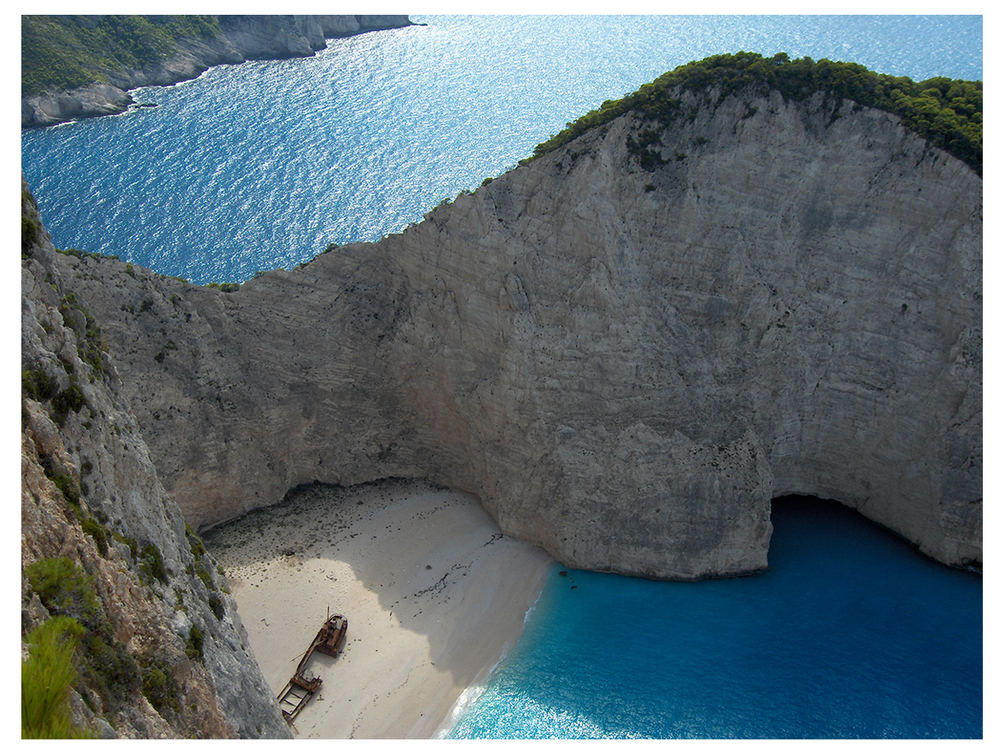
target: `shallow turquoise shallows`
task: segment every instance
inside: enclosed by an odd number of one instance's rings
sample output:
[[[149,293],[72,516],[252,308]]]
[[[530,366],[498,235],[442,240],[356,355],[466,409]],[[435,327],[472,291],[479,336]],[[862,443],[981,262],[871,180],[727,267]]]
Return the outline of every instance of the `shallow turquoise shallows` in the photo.
[[[982,17],[747,17],[597,17],[414,17],[428,25],[335,40],[314,58],[217,67],[193,82],[136,92],[136,99],[159,107],[22,134],[23,170],[57,246],[109,254],[198,282],[244,280],[260,270],[296,266],[334,242],[373,241],[418,220],[437,203],[506,170],[567,122],[689,60],[741,50],[847,60],[893,75],[982,79]],[[521,641],[451,732],[454,737],[980,737],[982,732],[982,579],[932,564],[907,545],[839,507],[801,500],[776,510],[770,572],[750,578],[679,584],[554,569]]]
[[[713,54],[743,50],[855,61],[879,72],[913,77],[982,78],[982,17],[721,16],[501,17],[413,17],[429,24],[335,40],[314,58],[221,66],[178,86],[137,91],[136,99],[159,107],[27,133],[22,137],[23,169],[56,246],[109,254],[196,282],[245,280],[264,268],[292,267],[315,256],[331,242],[373,241],[416,221],[439,202],[507,170],[565,123],[685,62]]]
[[[801,498],[776,502],[769,572],[757,576],[695,583],[668,583],[554,568],[538,604],[527,619],[523,639],[454,726],[450,737],[533,738],[980,738],[982,734],[982,580],[978,575],[947,569],[920,555],[914,548],[837,503]]]

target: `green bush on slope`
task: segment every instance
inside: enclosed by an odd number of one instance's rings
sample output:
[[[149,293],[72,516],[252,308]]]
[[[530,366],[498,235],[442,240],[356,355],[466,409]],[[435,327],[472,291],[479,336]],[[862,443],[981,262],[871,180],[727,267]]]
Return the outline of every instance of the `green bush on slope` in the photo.
[[[45,713],[59,706],[45,698],[39,702],[38,678],[57,692],[56,682],[43,681],[50,677],[59,679],[65,690],[74,685],[91,708],[110,719],[133,696],[141,692],[161,714],[178,713],[181,688],[170,667],[152,653],[134,657],[126,645],[115,639],[112,626],[96,593],[94,579],[68,557],[40,559],[24,568],[31,587],[53,617],[35,632],[51,624],[59,629],[45,629],[58,639],[72,628],[72,643],[66,656],[54,657],[43,642],[40,651],[32,651],[37,669],[22,673],[22,708],[33,712],[23,715],[23,722],[34,722],[31,730],[41,732],[29,736],[52,737],[85,735],[81,733],[50,733],[62,731],[59,714]],[[199,628],[193,626],[187,648],[189,656],[201,658],[203,637]],[[94,694],[101,702],[99,711],[94,706]],[[30,644],[36,643],[33,632],[26,641]],[[160,552],[152,545],[150,551]],[[52,624],[57,618],[62,623]]]
[[[123,701],[139,690],[140,670],[124,645],[114,638],[112,627],[97,596],[93,577],[85,573],[82,568],[66,557],[41,559],[28,565],[25,570],[32,589],[51,614],[70,618],[79,624],[81,630],[77,635],[80,651],[75,659],[75,666],[81,682],[100,696],[106,711],[117,710]]]
[[[88,575],[70,559],[65,557],[39,559],[28,565],[25,571],[32,589],[51,613],[70,617],[78,621],[86,628],[95,628],[102,623],[103,613],[93,585],[93,578]]]
[[[906,126],[936,146],[962,160],[982,175],[982,83],[936,77],[917,83],[908,78],[875,73],[858,64],[803,58],[792,60],[784,52],[767,59],[756,53],[741,52],[736,54],[717,55],[678,67],[619,100],[607,101],[535,148],[533,157],[538,157],[567,143],[583,133],[630,111],[647,120],[655,120],[665,126],[680,117],[693,117],[695,113],[685,111],[677,97],[678,89],[702,93],[717,87],[721,98],[737,92],[766,93],[775,89],[788,100],[801,101],[821,92],[832,99],[834,118],[843,100],[849,100],[898,115]]]

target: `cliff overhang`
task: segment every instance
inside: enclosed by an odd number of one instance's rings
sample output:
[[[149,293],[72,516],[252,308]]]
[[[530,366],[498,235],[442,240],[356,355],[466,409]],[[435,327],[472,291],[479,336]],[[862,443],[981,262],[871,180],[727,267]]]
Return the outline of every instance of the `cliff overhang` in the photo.
[[[290,487],[315,480],[347,485],[387,477],[421,477],[476,494],[504,531],[539,544],[566,565],[675,579],[746,573],[766,567],[771,497],[792,492],[839,500],[904,536],[944,564],[982,564],[982,181],[973,168],[929,143],[891,113],[815,94],[797,99],[753,87],[724,92],[673,91],[684,118],[657,118],[630,110],[581,133],[378,243],[337,247],[296,271],[271,271],[231,291],[193,286],[113,260],[61,255],[59,267],[100,323],[161,478],[192,523],[205,526],[278,501]]]

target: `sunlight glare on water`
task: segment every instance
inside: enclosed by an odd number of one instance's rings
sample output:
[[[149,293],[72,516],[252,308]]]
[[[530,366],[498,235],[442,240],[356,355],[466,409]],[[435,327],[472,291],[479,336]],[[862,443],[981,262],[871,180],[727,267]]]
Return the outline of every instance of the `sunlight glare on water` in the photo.
[[[197,282],[245,280],[261,270],[296,266],[334,242],[373,241],[404,228],[442,201],[512,167],[565,123],[687,61],[742,50],[857,61],[875,71],[921,79],[937,76],[982,79],[982,18],[977,16],[501,17],[414,17],[428,24],[340,39],[312,58],[221,66],[178,86],[138,90],[134,98],[159,107],[22,134],[22,168],[56,246],[111,255]],[[517,647],[459,719],[453,737],[982,737],[982,579],[937,566],[845,510],[799,505],[776,514],[770,573],[755,577],[684,585],[554,569]]]
[[[133,98],[159,107],[22,134],[22,167],[56,246],[110,255],[197,282],[246,280],[258,271],[306,262],[333,242],[374,241],[417,221],[436,204],[507,170],[571,120],[681,64],[713,54],[743,50],[854,60],[882,73],[920,77],[982,78],[982,23],[979,17],[721,16],[417,16],[428,24],[334,40],[315,57],[218,66],[196,79],[172,87],[137,90]]]

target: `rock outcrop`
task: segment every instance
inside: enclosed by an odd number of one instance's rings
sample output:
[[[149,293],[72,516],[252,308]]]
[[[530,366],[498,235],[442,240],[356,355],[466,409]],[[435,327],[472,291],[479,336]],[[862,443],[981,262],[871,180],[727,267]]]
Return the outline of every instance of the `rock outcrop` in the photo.
[[[254,59],[276,59],[311,56],[318,50],[326,48],[326,39],[353,35],[369,31],[403,27],[412,24],[405,15],[288,15],[218,16],[221,33],[214,37],[193,37],[180,40],[175,51],[167,57],[140,68],[108,68],[103,72],[108,82],[99,82],[65,91],[42,93],[22,97],[22,128],[47,126],[75,119],[125,112],[134,102],[127,91],[138,87],[168,85],[196,77],[212,66],[227,63],[232,64]]]
[[[100,328],[57,270],[51,240],[39,224],[34,201],[24,189],[22,201],[22,417],[21,498],[22,630],[26,635],[58,614],[78,620],[87,631],[77,652],[77,679],[69,695],[76,727],[102,737],[289,737],[290,733],[255,660],[223,574],[161,484],[140,429],[126,401],[120,376],[105,351]]]
[[[966,164],[930,146],[886,112],[847,105],[834,115],[820,95],[802,103],[741,92],[706,96],[677,93],[690,116],[664,127],[641,160],[633,146],[648,126],[627,113],[429,213],[424,221],[380,242],[334,248],[297,271],[271,271],[230,292],[190,285],[109,258],[59,256],[57,270],[101,327],[159,478],[192,525],[206,526],[279,501],[289,488],[311,480],[349,484],[390,476],[419,477],[475,493],[505,532],[539,544],[568,566],[683,580],[755,571],[767,566],[771,497],[792,492],[837,499],[909,539],[932,557],[952,565],[979,565],[982,558],[982,181]]]

